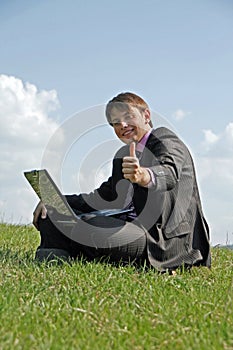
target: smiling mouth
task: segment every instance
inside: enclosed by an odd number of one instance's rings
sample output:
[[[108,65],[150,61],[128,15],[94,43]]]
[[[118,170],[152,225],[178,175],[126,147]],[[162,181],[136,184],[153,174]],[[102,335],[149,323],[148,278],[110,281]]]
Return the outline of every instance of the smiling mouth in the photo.
[[[124,137],[130,136],[134,131],[134,129],[131,129],[126,131],[121,135]]]

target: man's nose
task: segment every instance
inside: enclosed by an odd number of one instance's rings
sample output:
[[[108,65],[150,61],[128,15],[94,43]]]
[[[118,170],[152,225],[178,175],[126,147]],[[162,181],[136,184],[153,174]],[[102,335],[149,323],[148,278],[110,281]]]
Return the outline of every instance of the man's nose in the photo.
[[[121,128],[124,128],[128,126],[128,123],[126,121],[122,121],[120,122]]]

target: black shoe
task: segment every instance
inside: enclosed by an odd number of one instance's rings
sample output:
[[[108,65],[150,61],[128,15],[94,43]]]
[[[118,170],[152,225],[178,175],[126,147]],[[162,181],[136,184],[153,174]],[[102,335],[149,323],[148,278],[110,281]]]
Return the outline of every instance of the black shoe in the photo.
[[[54,248],[38,248],[35,255],[35,260],[42,262],[47,261],[45,262],[52,261],[60,261],[60,262],[64,261],[68,261],[70,257],[70,254],[66,250]]]

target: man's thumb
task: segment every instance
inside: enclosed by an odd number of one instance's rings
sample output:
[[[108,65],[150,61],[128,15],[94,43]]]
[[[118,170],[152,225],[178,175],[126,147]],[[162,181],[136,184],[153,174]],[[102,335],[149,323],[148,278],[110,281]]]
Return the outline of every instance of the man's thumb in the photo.
[[[135,142],[131,142],[133,143],[130,143],[130,157],[136,157],[136,153],[135,149],[136,147]]]

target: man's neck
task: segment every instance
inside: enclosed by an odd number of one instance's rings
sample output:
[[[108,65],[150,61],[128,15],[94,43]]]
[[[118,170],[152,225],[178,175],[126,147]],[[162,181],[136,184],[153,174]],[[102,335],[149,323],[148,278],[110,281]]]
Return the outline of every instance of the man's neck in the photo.
[[[137,143],[136,147],[137,151],[142,152],[143,152],[145,145],[146,144],[149,137],[151,133],[152,129],[153,128],[150,128]]]
[[[141,143],[141,141],[145,138],[147,138],[150,134],[152,130],[151,126],[149,129],[145,131],[145,132],[141,138],[137,143]]]

